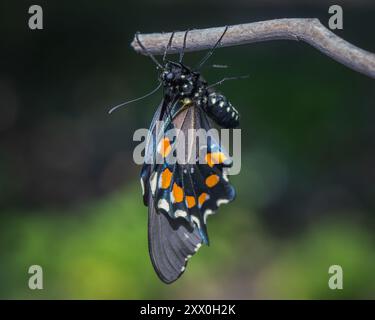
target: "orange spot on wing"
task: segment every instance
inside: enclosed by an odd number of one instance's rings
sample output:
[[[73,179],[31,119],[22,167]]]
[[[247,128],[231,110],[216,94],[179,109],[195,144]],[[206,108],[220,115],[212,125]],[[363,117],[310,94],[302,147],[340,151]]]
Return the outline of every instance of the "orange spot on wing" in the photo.
[[[202,193],[198,198],[198,199],[199,206],[202,206],[204,202],[208,199],[208,194],[206,193]]]
[[[161,181],[160,187],[164,189],[168,188],[170,186],[172,177],[172,173],[167,167],[162,173],[160,177]]]
[[[205,181],[206,185],[210,188],[214,187],[219,181],[219,176],[215,174],[211,174],[213,175],[208,176]]]
[[[186,196],[185,200],[186,199],[187,206],[189,209],[195,206],[196,202],[194,196]]]
[[[175,183],[174,182],[172,191],[175,203],[176,202],[181,202],[183,201],[184,193],[182,188],[180,187]]]
[[[172,148],[169,138],[165,137],[159,142],[158,148],[158,152],[164,157],[167,157],[170,152],[171,152]]]
[[[226,156],[221,152],[215,152],[211,153],[207,153],[205,159],[207,163],[210,167],[212,167],[216,164],[220,164],[224,162],[226,158]]]

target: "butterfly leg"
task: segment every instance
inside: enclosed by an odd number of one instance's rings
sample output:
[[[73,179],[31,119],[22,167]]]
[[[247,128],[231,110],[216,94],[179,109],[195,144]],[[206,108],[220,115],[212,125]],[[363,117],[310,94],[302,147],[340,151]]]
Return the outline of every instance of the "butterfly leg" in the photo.
[[[186,45],[187,35],[190,30],[188,29],[185,33],[184,35],[183,46],[180,52],[179,59],[179,63],[182,63],[186,47]]]
[[[227,26],[226,26],[222,34],[216,43],[212,48],[200,62],[196,68],[195,70],[199,70],[209,58],[214,52],[216,48],[220,45],[221,41],[226,33],[229,27]]]
[[[163,63],[165,63],[166,57],[166,56],[168,52],[171,47],[172,42],[175,32],[172,32],[168,43],[165,49],[163,56]]]
[[[160,63],[158,61],[147,49],[142,43],[139,38],[139,34],[141,33],[137,32],[135,35],[137,41],[139,45],[146,54],[147,55],[150,57],[157,66],[158,68],[162,69],[162,67]]]

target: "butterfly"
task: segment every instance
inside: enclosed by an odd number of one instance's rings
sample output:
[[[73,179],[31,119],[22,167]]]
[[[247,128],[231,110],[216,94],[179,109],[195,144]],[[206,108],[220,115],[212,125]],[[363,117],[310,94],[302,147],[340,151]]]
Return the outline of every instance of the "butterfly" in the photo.
[[[199,148],[199,158],[189,152],[197,146],[196,141],[190,141],[185,149],[185,161],[169,161],[174,156],[182,136],[187,137],[191,129],[203,129],[206,133],[213,127],[211,121],[224,128],[236,128],[239,124],[239,114],[225,96],[215,90],[215,86],[231,78],[226,78],[210,86],[198,71],[219,45],[228,28],[226,26],[224,32],[212,48],[193,70],[183,63],[183,59],[188,31],[184,35],[183,46],[180,52],[178,62],[166,60],[167,53],[171,46],[174,33],[172,33],[164,53],[162,64],[144,47],[137,33],[136,38],[140,47],[155,63],[160,71],[158,87],[147,95],[126,103],[136,101],[154,93],[162,87],[164,92],[163,98],[152,119],[146,144],[145,161],[141,171],[141,181],[144,203],[148,208],[148,238],[149,252],[152,264],[159,278],[166,283],[171,283],[178,279],[184,271],[188,261],[198,250],[202,244],[209,244],[207,229],[207,217],[215,212],[221,204],[230,203],[235,197],[235,191],[228,179],[228,170],[232,165],[232,160],[216,138],[210,135]],[[173,137],[165,134],[174,130]],[[124,104],[111,108],[111,112]]]

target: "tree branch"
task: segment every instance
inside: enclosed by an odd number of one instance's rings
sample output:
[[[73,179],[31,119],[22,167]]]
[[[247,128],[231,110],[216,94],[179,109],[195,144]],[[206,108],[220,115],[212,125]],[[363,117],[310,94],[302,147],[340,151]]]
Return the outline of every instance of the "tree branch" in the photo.
[[[323,53],[335,60],[358,72],[362,73],[370,77],[375,78],[375,54],[368,52],[353,45],[339,37],[322,25],[318,19],[278,19],[245,24],[234,25],[229,27],[221,43],[221,47],[225,47],[272,40],[301,40],[311,45]],[[211,48],[222,34],[224,27],[217,28],[197,29],[189,31],[187,38],[186,51],[197,51]],[[172,33],[154,33],[152,34],[140,34],[139,39],[147,50],[155,55],[162,55]],[[183,39],[185,32],[176,32],[169,53],[176,53],[180,51],[183,45]],[[131,44],[135,51],[145,54],[135,39],[134,39]]]

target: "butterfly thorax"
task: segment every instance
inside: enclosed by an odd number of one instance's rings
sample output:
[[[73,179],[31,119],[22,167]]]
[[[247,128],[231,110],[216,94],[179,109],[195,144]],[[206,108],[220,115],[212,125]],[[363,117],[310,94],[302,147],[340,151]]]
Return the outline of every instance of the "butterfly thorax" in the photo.
[[[211,89],[206,81],[199,72],[193,71],[183,64],[174,62],[167,62],[164,67],[160,76],[165,92],[165,97],[169,100],[181,101],[181,107],[194,106],[201,108],[218,124],[223,127],[230,128],[238,126],[239,122],[239,115],[237,110],[230,103],[225,96]]]
[[[161,79],[163,83],[165,94],[169,99],[185,100],[185,101],[189,100],[198,106],[207,102],[207,83],[198,72],[191,71],[188,67],[182,64],[173,62],[167,62],[161,75]]]

